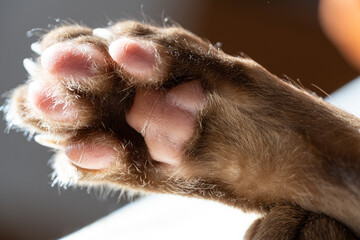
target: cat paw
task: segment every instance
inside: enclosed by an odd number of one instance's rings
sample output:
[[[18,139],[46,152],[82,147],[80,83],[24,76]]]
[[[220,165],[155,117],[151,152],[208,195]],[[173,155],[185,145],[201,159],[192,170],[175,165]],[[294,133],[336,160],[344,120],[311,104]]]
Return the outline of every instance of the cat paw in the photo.
[[[7,119],[10,124],[35,135],[36,141],[57,151],[53,161],[56,181],[66,184],[87,185],[107,184],[144,191],[168,192],[214,198],[233,204],[241,203],[254,207],[260,204],[265,208],[268,203],[258,199],[263,199],[263,194],[268,195],[267,185],[271,192],[276,192],[265,176],[282,169],[282,164],[268,165],[269,156],[274,156],[278,159],[285,158],[282,147],[291,142],[299,147],[290,154],[304,151],[302,140],[288,128],[289,124],[279,117],[287,108],[283,99],[297,101],[288,97],[297,90],[276,78],[251,59],[227,55],[206,41],[179,27],[160,28],[131,21],[124,21],[107,28],[93,29],[80,26],[65,26],[54,29],[30,47],[39,55],[35,60],[25,59],[24,66],[29,74],[29,81],[14,90],[8,105]],[[248,188],[256,192],[252,201],[239,197]],[[270,194],[269,202],[282,197]],[[279,180],[286,182],[289,174]],[[270,166],[264,171],[260,170],[265,166]]]
[[[134,22],[123,22],[106,29],[90,29],[78,26],[64,26],[56,29],[44,36],[40,42],[32,44],[31,48],[40,56],[34,60],[25,58],[24,66],[29,74],[29,80],[23,85],[14,90],[8,106],[7,119],[10,124],[36,135],[35,139],[38,143],[55,149],[56,153],[53,164],[57,180],[63,184],[112,183],[123,185],[144,185],[145,181],[153,182],[153,178],[164,180],[178,175],[186,160],[188,147],[194,140],[200,128],[201,121],[200,117],[206,107],[206,85],[200,73],[186,68],[190,64],[194,64],[194,57],[205,52],[209,55],[219,52],[191,34],[178,28],[158,28]],[[183,63],[185,55],[190,60]],[[125,177],[124,183],[120,176]]]
[[[29,74],[29,80],[14,90],[6,108],[6,118],[10,125],[35,135],[35,140],[41,144],[53,148],[56,153],[52,161],[54,180],[62,185],[110,185],[113,189],[122,188],[145,192],[170,193],[212,199],[234,206],[266,213],[279,203],[291,206],[295,204],[305,209],[325,214],[338,220],[353,229],[358,229],[359,223],[350,219],[357,219],[358,199],[353,193],[351,180],[360,167],[357,163],[360,125],[358,119],[333,107],[299,87],[277,78],[251,59],[227,55],[206,41],[177,26],[161,28],[126,20],[104,29],[92,29],[80,26],[65,26],[54,29],[30,47],[40,56],[34,60],[24,59],[24,66]],[[342,199],[339,195],[355,197]]]

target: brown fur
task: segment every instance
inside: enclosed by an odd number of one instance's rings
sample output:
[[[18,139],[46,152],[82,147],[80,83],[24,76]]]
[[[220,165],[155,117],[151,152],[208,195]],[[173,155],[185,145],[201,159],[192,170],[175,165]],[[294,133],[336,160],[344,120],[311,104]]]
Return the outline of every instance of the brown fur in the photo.
[[[53,162],[56,175],[55,180],[67,185],[109,185],[114,188],[124,188],[145,192],[170,193],[211,199],[249,211],[258,211],[266,216],[254,223],[247,233],[246,239],[355,239],[360,236],[360,120],[334,107],[290,82],[277,78],[251,59],[230,56],[215,48],[208,42],[179,27],[159,28],[127,20],[110,27],[115,39],[124,36],[153,42],[157,48],[159,57],[168,70],[149,83],[143,84],[128,76],[112,61],[106,50],[109,42],[92,35],[91,29],[79,26],[66,26],[55,29],[43,37],[41,44],[44,49],[57,42],[64,41],[93,44],[106,54],[109,68],[94,68],[97,74],[85,87],[75,83],[59,86],[69,104],[81,104],[85,112],[76,125],[69,126],[65,123],[54,122],[32,115],[27,103],[26,94],[27,84],[16,89],[9,104],[8,120],[23,129],[38,132],[50,132],[69,142],[99,142],[107,139],[119,153],[118,160],[115,167],[109,170],[92,171],[77,168],[65,160],[63,149],[59,150]],[[206,92],[206,106],[199,115],[196,133],[184,151],[184,161],[175,174],[151,159],[142,136],[127,125],[124,115],[131,105],[136,88],[170,88],[191,79],[199,79]],[[32,78],[44,76],[40,68],[39,75]]]

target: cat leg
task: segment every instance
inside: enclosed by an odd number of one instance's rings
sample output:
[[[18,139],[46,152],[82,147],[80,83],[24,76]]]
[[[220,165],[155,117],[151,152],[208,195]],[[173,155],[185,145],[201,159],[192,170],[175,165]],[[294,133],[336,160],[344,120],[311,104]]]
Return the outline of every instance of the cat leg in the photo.
[[[287,206],[279,206],[273,208],[270,212],[260,219],[256,220],[249,228],[244,239],[249,240],[258,240],[262,239],[277,240],[310,240],[314,239],[319,240],[327,240],[331,239],[342,240],[358,239],[355,234],[342,224],[335,220],[325,215],[309,212],[297,207]]]

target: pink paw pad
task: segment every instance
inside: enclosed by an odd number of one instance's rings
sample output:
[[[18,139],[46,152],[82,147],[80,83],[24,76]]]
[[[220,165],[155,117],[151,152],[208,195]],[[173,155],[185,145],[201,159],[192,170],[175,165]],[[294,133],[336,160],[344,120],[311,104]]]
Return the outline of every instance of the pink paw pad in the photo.
[[[113,147],[107,145],[101,144],[90,144],[74,143],[76,144],[71,144],[66,148],[65,153],[69,160],[75,165],[82,168],[86,169],[95,170],[99,170],[104,169],[110,167],[115,163],[116,157],[118,154]]]
[[[148,147],[150,154],[154,160],[168,164],[172,166],[178,166],[182,160],[183,149],[186,144],[194,134],[197,122],[197,115],[204,104],[204,95],[199,81],[192,81],[180,85],[172,89],[167,92],[158,90],[141,90],[137,91],[133,105],[127,115],[126,118],[129,125],[142,134]]]
[[[94,73],[93,68],[95,66],[106,66],[106,59],[103,53],[101,53],[96,47],[86,44],[82,44],[62,43],[58,43],[51,46],[44,51],[41,57],[41,64],[46,70],[52,74],[57,75],[65,76],[82,77],[86,77],[90,76]]]
[[[146,77],[152,78],[158,66],[156,56],[156,51],[154,47],[150,42],[138,42],[128,38],[121,38],[111,43],[109,47],[109,53],[115,62],[120,66],[128,73],[143,80],[147,80]]]
[[[47,118],[58,121],[67,121],[71,120],[76,119],[76,113],[75,109],[71,106],[66,104],[63,99],[56,94],[53,86],[48,85],[44,82],[32,82],[29,87],[28,93],[29,95],[29,101],[34,110],[42,114],[46,115]]]

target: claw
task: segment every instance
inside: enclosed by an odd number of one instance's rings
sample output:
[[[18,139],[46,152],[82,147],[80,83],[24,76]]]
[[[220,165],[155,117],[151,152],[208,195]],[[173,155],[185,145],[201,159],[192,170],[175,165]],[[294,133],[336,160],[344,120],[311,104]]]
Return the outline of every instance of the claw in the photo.
[[[32,51],[39,55],[41,55],[43,51],[42,50],[41,46],[39,42],[34,42],[36,43],[32,43],[31,46],[30,45]]]
[[[27,71],[30,76],[33,76],[37,70],[37,65],[34,61],[29,58],[25,58],[23,61],[23,65],[26,71]]]
[[[107,40],[111,40],[113,38],[113,34],[110,30],[103,28],[97,28],[93,30],[93,35],[104,39]]]
[[[56,149],[60,149],[64,148],[65,144],[65,140],[58,137],[57,137],[50,135],[36,135],[34,138],[35,141],[41,145],[52,148]]]

